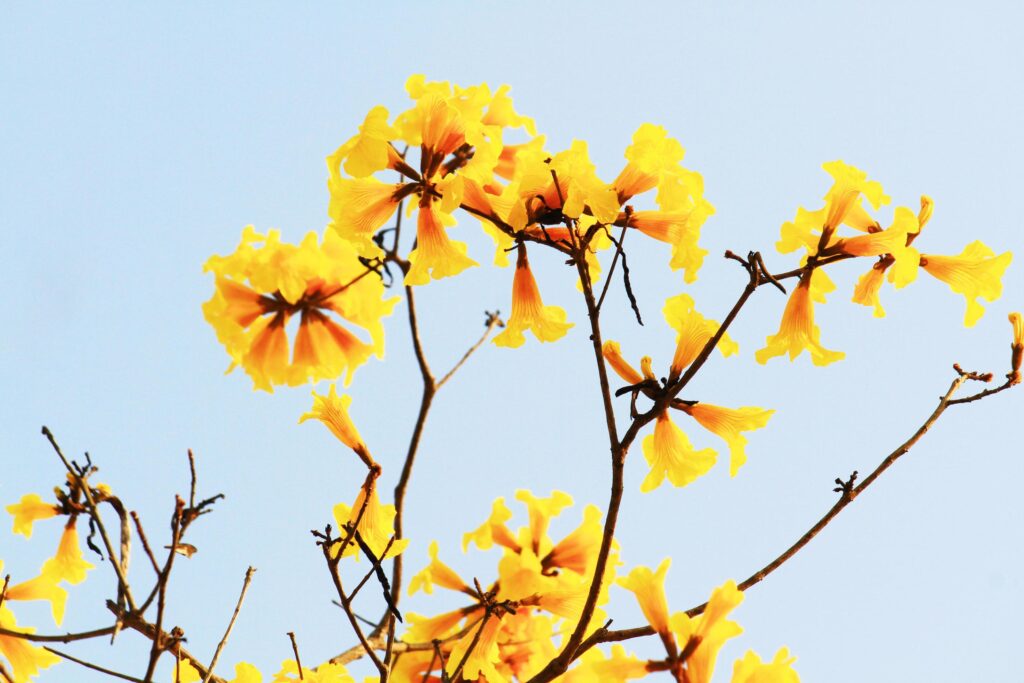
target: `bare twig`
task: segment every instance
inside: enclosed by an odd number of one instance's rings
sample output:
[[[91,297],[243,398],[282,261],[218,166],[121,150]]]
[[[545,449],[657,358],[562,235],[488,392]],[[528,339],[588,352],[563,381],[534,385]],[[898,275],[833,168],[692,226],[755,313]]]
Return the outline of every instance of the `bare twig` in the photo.
[[[162,624],[166,606],[166,591],[180,538],[182,527],[182,514],[184,507],[184,501],[176,495],[175,511],[172,517],[172,539],[168,556],[163,569],[157,581],[158,590],[157,607],[157,615],[155,623],[155,637],[153,638],[150,656],[145,677],[147,683],[151,681],[158,660],[164,648]]]
[[[125,572],[122,568],[121,562],[117,561],[113,546],[91,491],[87,477],[74,468],[64,455],[51,431],[44,425],[42,431],[66,468],[79,485],[85,499],[90,518],[95,524],[98,529],[119,584],[119,596],[123,591],[123,596],[130,610],[134,611],[136,607]]]
[[[501,323],[498,312],[493,312],[485,311],[486,315],[485,324],[485,330],[481,336],[463,355],[460,359],[436,384],[435,389],[439,389],[461,368],[474,352],[476,352],[483,344],[493,329]]]
[[[147,683],[142,679],[119,672],[91,663],[50,647],[46,646],[44,649],[64,659],[74,662],[92,670],[102,673],[106,675],[136,683]]]
[[[84,632],[70,633],[58,635],[46,635],[30,633],[25,633],[0,627],[0,635],[17,638],[32,642],[52,642],[67,643],[75,641],[84,640],[110,635],[114,632],[115,627],[111,626]]]
[[[158,576],[160,573],[160,569],[156,559],[152,551],[144,532],[137,512],[133,510],[129,513],[134,523],[144,550],[150,560],[152,568]]]
[[[299,680],[304,680],[304,677],[298,648],[294,632],[287,632],[286,634],[290,640],[295,658]]]
[[[246,571],[241,591],[232,615],[223,637],[218,644],[213,655],[206,675],[203,679],[203,683],[209,683],[221,652],[226,644],[238,616],[253,575],[256,570],[250,566]]]
[[[197,482],[195,459],[192,449],[190,448],[187,453],[190,471],[190,485],[189,508],[195,508],[195,498]]]

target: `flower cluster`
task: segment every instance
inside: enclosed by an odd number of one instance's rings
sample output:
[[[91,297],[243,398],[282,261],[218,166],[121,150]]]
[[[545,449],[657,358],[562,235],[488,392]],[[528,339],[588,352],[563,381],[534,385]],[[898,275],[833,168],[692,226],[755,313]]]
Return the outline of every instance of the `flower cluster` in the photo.
[[[812,212],[800,207],[794,220],[783,224],[776,248],[783,254],[804,248],[800,279],[785,308],[778,333],[768,336],[766,347],[756,353],[757,361],[764,363],[771,358],[786,354],[793,360],[807,349],[815,365],[826,365],[844,357],[843,353],[827,349],[820,343],[820,330],[814,322],[814,303],[824,303],[826,294],[834,290],[835,285],[823,270],[828,264],[856,257],[872,257],[874,261],[855,285],[852,302],[873,307],[875,317],[885,316],[878,293],[886,280],[898,289],[916,280],[920,269],[949,286],[951,290],[966,297],[965,327],[972,327],[985,312],[978,300],[994,301],[1002,295],[1001,278],[1013,256],[1008,252],[998,255],[980,241],[970,242],[958,256],[921,253],[914,244],[933,215],[933,203],[930,197],[922,195],[917,213],[908,207],[896,207],[889,227],[883,227],[865,205],[877,210],[891,201],[878,181],[868,179],[866,173],[841,161],[832,161],[822,166],[834,181],[824,197],[825,206]],[[852,235],[839,234],[844,225],[854,231]]]

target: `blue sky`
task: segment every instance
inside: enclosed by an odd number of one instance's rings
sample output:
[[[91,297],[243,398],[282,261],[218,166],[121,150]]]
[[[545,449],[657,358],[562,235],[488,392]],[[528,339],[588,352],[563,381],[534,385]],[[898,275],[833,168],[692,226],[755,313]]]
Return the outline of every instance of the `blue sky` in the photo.
[[[815,209],[829,182],[821,163],[843,158],[881,181],[895,204],[915,207],[922,192],[936,201],[921,250],[954,254],[976,238],[1001,251],[1024,253],[1019,207],[1022,147],[1020,8],[1016,3],[783,3],[451,3],[443,4],[310,4],[296,10],[260,3],[5,6],[0,24],[0,146],[4,161],[0,208],[8,262],[0,277],[6,300],[5,332],[0,340],[2,503],[58,484],[61,472],[38,429],[49,424],[69,453],[89,451],[106,481],[138,510],[154,538],[164,529],[174,497],[188,488],[187,448],[198,455],[202,492],[228,496],[194,531],[199,554],[175,570],[170,620],[186,629],[191,649],[208,655],[223,631],[248,564],[259,570],[219,672],[245,659],[270,672],[291,652],[284,632],[296,631],[306,661],[322,659],[351,644],[308,529],[324,525],[335,502],[351,500],[362,472],[324,429],[295,423],[311,404],[307,388],[256,394],[243,374],[222,375],[228,360],[199,311],[213,287],[201,267],[208,255],[232,251],[245,224],[276,228],[293,241],[327,223],[326,156],[350,136],[371,106],[405,107],[404,81],[413,72],[462,84],[509,84],[519,110],[534,117],[554,150],[584,138],[603,178],[614,178],[633,132],[644,121],[663,125],[687,147],[686,165],[702,173],[716,213],[705,225],[702,243],[712,253],[693,287],[662,267],[669,255],[657,246],[638,250],[630,265],[648,325],[637,329],[620,292],[611,293],[606,331],[630,356],[671,354],[672,339],[659,314],[664,298],[687,290],[707,315],[721,317],[743,286],[743,273],[718,253],[761,249],[773,269],[792,268],[794,258],[773,252],[779,226],[801,206]],[[674,558],[667,585],[670,609],[690,608],[728,577],[743,579],[797,537],[833,503],[832,479],[870,469],[926,417],[951,378],[951,363],[1004,373],[1009,353],[1008,311],[1024,308],[1024,276],[1015,262],[1004,279],[1005,292],[973,329],[962,328],[963,299],[926,275],[904,291],[883,293],[888,316],[880,321],[848,301],[860,265],[834,273],[839,289],[817,314],[825,346],[846,351],[847,360],[821,370],[804,358],[758,366],[751,355],[777,327],[785,300],[762,289],[734,327],[742,357],[714,360],[693,389],[703,401],[777,408],[769,428],[752,436],[748,463],[733,481],[721,465],[693,486],[639,495],[645,468],[638,448],[631,454],[620,534],[626,567]],[[719,681],[747,647],[767,656],[786,644],[804,681],[1011,680],[1022,612],[1019,424],[1022,397],[1011,393],[951,411],[915,450],[774,577],[753,589],[735,616],[746,632],[723,651]],[[564,306],[578,327],[558,344],[483,350],[438,397],[409,500],[409,568],[422,567],[432,538],[459,571],[486,578],[490,561],[458,553],[460,535],[486,518],[492,499],[522,488],[569,491],[577,502],[555,531],[574,528],[584,503],[605,504],[608,477],[593,367],[573,278],[556,259],[531,258],[547,301]],[[389,324],[386,362],[363,367],[352,386],[354,418],[389,476],[396,476],[420,391],[401,306]],[[510,272],[484,266],[421,293],[425,345],[436,369],[452,365],[479,333],[483,309],[509,309]],[[104,568],[72,595],[66,629],[97,628],[113,581]],[[32,572],[52,550],[58,531],[40,525],[32,542],[0,533],[5,570]],[[130,633],[113,648],[94,642],[74,651],[139,676],[149,651]],[[471,220],[453,231],[485,265],[491,248]],[[627,593],[617,590],[612,612],[621,627],[641,623]],[[41,681],[91,681],[90,674],[64,663]],[[692,432],[698,446],[721,445]]]

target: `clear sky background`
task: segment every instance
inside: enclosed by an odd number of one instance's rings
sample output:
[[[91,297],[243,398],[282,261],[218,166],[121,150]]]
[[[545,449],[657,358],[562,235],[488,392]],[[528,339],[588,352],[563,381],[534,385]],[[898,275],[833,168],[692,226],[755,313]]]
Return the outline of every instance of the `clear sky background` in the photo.
[[[292,241],[327,223],[326,156],[351,135],[372,105],[405,108],[404,80],[413,72],[462,84],[510,84],[518,110],[533,116],[554,151],[584,138],[603,178],[614,179],[633,131],[644,121],[663,125],[687,147],[686,165],[702,173],[716,213],[705,225],[703,243],[712,253],[693,287],[667,271],[667,248],[639,248],[630,263],[647,326],[637,328],[619,291],[610,295],[605,331],[634,360],[647,353],[667,365],[674,341],[659,312],[665,297],[687,290],[707,315],[721,318],[744,284],[744,273],[718,254],[759,248],[777,271],[796,263],[772,250],[780,227],[801,205],[816,209],[830,181],[820,164],[841,158],[881,181],[895,204],[915,207],[922,192],[935,198],[935,214],[919,244],[926,252],[956,254],[974,238],[1024,259],[1020,218],[1022,127],[1020,5],[1008,2],[798,3],[564,3],[323,3],[278,9],[262,3],[61,5],[5,3],[0,13],[0,212],[6,261],[0,272],[5,314],[0,344],[0,502],[59,484],[62,469],[38,431],[46,423],[71,455],[89,451],[106,481],[139,513],[160,546],[175,493],[188,493],[187,447],[197,452],[202,495],[224,492],[228,498],[192,530],[199,554],[175,567],[168,621],[185,629],[191,650],[208,659],[229,617],[247,565],[259,570],[218,672],[227,675],[237,660],[253,661],[268,675],[291,653],[285,631],[296,631],[304,662],[317,662],[353,644],[308,531],[329,521],[332,504],[353,499],[362,467],[320,426],[295,424],[310,404],[308,387],[256,394],[245,374],[222,375],[229,360],[200,313],[214,283],[200,268],[210,254],[232,252],[245,224],[278,229]],[[746,632],[723,649],[717,680],[728,680],[732,661],[750,647],[766,657],[788,645],[804,681],[1004,681],[1018,678],[1022,611],[1021,396],[1012,392],[951,411],[920,445],[777,574],[751,590],[735,616]],[[734,327],[742,357],[712,360],[688,398],[778,409],[768,428],[751,436],[749,462],[732,481],[723,462],[691,487],[638,493],[646,468],[638,446],[630,455],[620,534],[626,568],[674,557],[666,588],[673,612],[697,604],[727,578],[743,579],[793,541],[834,502],[833,478],[871,469],[927,416],[952,377],[951,364],[1005,373],[1009,354],[1008,311],[1024,308],[1024,278],[1018,261],[1004,277],[1005,293],[972,330],[962,327],[964,299],[925,274],[905,291],[884,290],[885,319],[847,301],[862,264],[832,271],[840,288],[818,312],[824,345],[847,352],[847,359],[822,370],[803,358],[757,366],[752,355],[777,328],[785,298],[762,289]],[[497,556],[462,556],[458,539],[485,518],[495,496],[568,490],[578,502],[555,526],[556,537],[576,526],[584,503],[606,504],[609,473],[595,374],[572,273],[539,251],[533,262],[546,300],[564,306],[578,327],[558,344],[483,350],[438,397],[408,501],[409,569],[423,567],[429,540],[440,540],[443,557],[465,575],[490,579]],[[393,486],[420,392],[401,305],[389,324],[386,363],[371,362],[357,373],[352,414]],[[484,309],[509,310],[511,271],[485,266],[422,290],[419,302],[429,358],[437,371],[449,367],[480,333]],[[71,595],[66,630],[101,627],[113,579],[105,566]],[[56,546],[59,524],[38,524],[33,542],[0,533],[5,570],[31,574]],[[67,650],[136,675],[144,672],[149,643],[128,632],[116,642],[69,645]],[[482,264],[490,263],[491,244],[470,219],[452,232]],[[615,588],[611,610],[619,628],[643,623],[630,594]],[[101,680],[67,662],[43,675],[43,683]],[[20,620],[46,627],[45,611],[19,608]],[[725,449],[714,437],[690,430],[695,444]],[[418,597],[403,604],[416,612],[438,609]],[[630,645],[638,654],[658,654],[650,643]]]

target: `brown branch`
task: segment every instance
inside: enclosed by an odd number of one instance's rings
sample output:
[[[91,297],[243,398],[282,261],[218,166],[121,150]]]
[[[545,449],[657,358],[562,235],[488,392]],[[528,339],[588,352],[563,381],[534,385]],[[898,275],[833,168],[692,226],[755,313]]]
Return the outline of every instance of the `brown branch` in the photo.
[[[12,675],[11,675],[2,661],[0,661],[0,678],[6,683],[15,683]]]
[[[994,388],[984,390],[973,395],[953,400],[948,403],[948,405],[955,405],[969,403],[998,393],[1017,385],[1010,380],[1004,383],[1004,384]]]
[[[158,576],[160,573],[160,568],[146,537],[144,532],[137,512],[133,510],[129,513],[134,523],[144,550],[150,560],[152,568]]]
[[[632,207],[626,207],[625,220],[620,233],[619,239],[616,243],[616,249],[600,295],[597,301],[597,310],[600,311],[608,291],[620,255],[624,256],[623,251],[623,246],[624,241],[632,214]]]
[[[304,680],[304,675],[302,669],[301,661],[297,644],[294,632],[288,632],[285,634],[289,637],[295,658],[299,680]]]
[[[486,315],[485,324],[485,330],[478,340],[466,351],[460,359],[436,384],[435,389],[440,389],[466,362],[483,344],[493,329],[501,322],[497,312],[492,313],[485,310]]]
[[[530,679],[530,683],[543,683],[554,679],[566,670],[582,641],[594,612],[599,595],[614,537],[618,514],[623,493],[624,467],[626,451],[619,439],[607,370],[602,351],[602,340],[599,320],[600,316],[589,275],[589,270],[582,254],[577,254],[576,266],[581,282],[591,328],[590,338],[597,366],[600,390],[611,453],[611,485],[601,544],[595,564],[593,576],[584,606],[575,628],[560,653],[536,675]]]
[[[246,571],[241,591],[232,615],[223,637],[218,644],[210,663],[207,673],[203,679],[203,683],[209,683],[221,652],[226,644],[238,616],[253,575],[256,570],[251,565]]]
[[[126,574],[117,558],[113,546],[88,483],[88,475],[74,468],[63,453],[54,436],[45,424],[42,428],[42,433],[47,439],[85,497],[88,513],[91,519],[95,522],[118,581],[119,598],[122,593],[130,610],[135,610],[136,606],[128,583]],[[122,532],[126,525],[122,524]]]
[[[102,673],[106,675],[136,683],[147,683],[142,679],[138,678],[91,663],[50,647],[44,647],[44,649],[64,659],[74,662],[92,670]]]
[[[108,600],[105,606],[127,627],[141,634],[152,641],[158,641],[164,644],[164,650],[174,655],[177,660],[185,660],[194,667],[202,678],[208,672],[204,663],[182,646],[182,639],[178,636],[157,630],[155,626],[144,619],[140,614],[128,612],[118,607],[114,601]],[[210,678],[210,683],[227,683],[224,679],[214,675]]]
[[[337,561],[331,557],[331,543],[325,542],[321,546],[327,565],[344,613],[359,641],[367,655],[373,662],[381,676],[382,681],[387,679],[388,668],[377,655],[360,626],[351,606],[351,600],[346,593],[342,584],[338,566],[341,556],[340,552]]]
[[[909,451],[929,430],[952,403],[952,396],[969,377],[961,375],[954,379],[946,393],[941,397],[937,406],[931,414],[909,439],[904,442],[881,461],[877,467],[857,486],[853,486],[856,473],[846,482],[839,480],[841,495],[838,501],[809,529],[795,542],[780,555],[739,584],[738,589],[744,591],[760,582],[790,559],[806,545],[858,496],[903,455]],[[693,616],[702,613],[708,603],[704,603],[688,610],[686,614]]]
[[[155,623],[155,633],[157,637],[153,638],[150,656],[145,677],[147,683],[151,681],[158,660],[164,649],[162,625],[166,604],[166,591],[181,535],[182,527],[182,514],[184,507],[184,501],[176,495],[175,511],[172,517],[172,537],[167,559],[164,567],[157,581],[158,592],[157,605],[157,615]]]
[[[111,626],[84,632],[70,633],[59,635],[46,635],[25,633],[0,627],[0,635],[4,636],[17,638],[32,642],[54,642],[67,643],[75,641],[90,639],[109,635],[114,632],[115,627]]]

